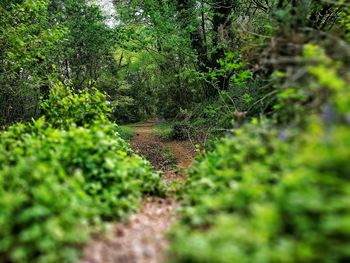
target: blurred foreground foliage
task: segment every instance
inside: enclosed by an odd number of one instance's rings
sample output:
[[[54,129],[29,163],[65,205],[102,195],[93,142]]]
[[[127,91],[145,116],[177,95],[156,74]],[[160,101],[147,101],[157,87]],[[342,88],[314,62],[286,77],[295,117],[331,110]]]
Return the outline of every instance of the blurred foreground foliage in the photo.
[[[129,213],[136,210],[143,195],[162,193],[158,174],[154,173],[151,164],[132,152],[129,145],[117,133],[118,126],[108,121],[108,112],[104,94],[96,90],[73,94],[71,88],[58,84],[53,89],[48,99],[42,105],[46,115],[37,120],[23,124],[19,123],[10,127],[0,135],[0,198],[1,202],[0,257],[2,262],[74,262],[79,254],[77,248],[85,242],[96,226],[100,225],[101,220],[126,219]]]
[[[304,48],[306,56],[315,58],[318,62],[308,67],[311,92],[321,94],[315,99],[322,99],[321,90],[330,95],[321,105],[323,114],[319,115],[315,113],[303,118],[303,129],[299,126],[279,126],[271,120],[254,120],[231,131],[230,135],[216,142],[213,150],[199,158],[190,171],[185,191],[183,214],[182,220],[171,234],[172,245],[171,252],[173,262],[324,262],[328,263],[345,262],[350,260],[348,245],[350,238],[350,211],[349,207],[350,187],[349,175],[350,139],[349,125],[350,99],[348,80],[340,75],[335,67],[331,67],[335,62],[328,58],[318,46],[308,45]],[[296,89],[281,92],[277,104],[293,99],[294,103],[285,104],[283,109],[295,108],[296,103],[303,103],[306,97],[293,97]]]

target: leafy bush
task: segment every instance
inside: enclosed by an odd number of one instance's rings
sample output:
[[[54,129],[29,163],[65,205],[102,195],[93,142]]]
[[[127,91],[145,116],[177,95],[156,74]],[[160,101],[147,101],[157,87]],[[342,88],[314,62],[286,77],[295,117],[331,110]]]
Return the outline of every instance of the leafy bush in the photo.
[[[74,262],[78,255],[75,248],[86,241],[89,233],[88,223],[96,213],[96,209],[92,205],[92,201],[81,188],[84,178],[78,173],[68,175],[56,159],[49,162],[43,162],[34,157],[20,158],[16,166],[6,167],[0,173],[0,205],[1,209],[0,218],[0,262]]]
[[[272,124],[264,121],[261,125],[251,124],[246,125],[242,128],[235,130],[231,137],[225,138],[216,144],[216,148],[193,166],[189,172],[189,178],[185,189],[186,191],[185,201],[188,206],[185,210],[184,221],[198,226],[205,225],[212,222],[212,214],[225,212],[226,213],[241,212],[246,214],[250,202],[269,198],[271,189],[280,179],[280,174],[288,165],[288,160],[285,153],[292,150],[287,147],[293,135],[292,131],[271,129]]]
[[[170,140],[172,139],[172,135],[173,129],[172,125],[167,123],[162,123],[155,126],[154,127],[152,133],[153,131],[154,136],[155,136],[160,139],[166,141],[166,140]]]
[[[87,89],[83,91],[78,91],[78,93],[74,93],[73,89],[60,83],[58,83],[50,92],[48,100],[44,101],[41,106],[44,114],[48,122],[52,124],[56,128],[68,129],[73,123],[79,126],[84,126],[89,125],[97,121],[106,121],[111,111],[105,95],[96,89],[94,88]]]
[[[350,187],[349,178],[350,166],[348,160],[350,153],[350,135],[348,127],[337,126],[330,132],[320,132],[319,127],[315,125],[316,130],[306,137],[304,148],[300,150],[300,154],[294,157],[294,169],[286,172],[284,178],[275,190],[274,204],[265,203],[262,209],[270,208],[277,215],[276,222],[278,227],[269,233],[272,237],[269,243],[271,256],[274,256],[274,261],[279,262],[284,258],[300,262],[346,262],[350,260],[350,254],[347,244],[350,239],[350,224],[349,191]],[[261,220],[261,215],[257,214],[255,221]],[[272,255],[273,249],[276,249],[276,255]],[[279,245],[284,243],[283,248]]]
[[[0,134],[0,203],[2,211],[0,218],[0,258],[6,262],[72,262],[76,259],[78,246],[86,240],[90,231],[89,225],[103,219],[125,219],[128,214],[137,208],[144,194],[161,194],[159,174],[153,172],[151,164],[133,153],[128,143],[121,138],[116,125],[108,121],[104,112],[104,95],[96,91],[93,95],[87,92],[74,95],[70,89],[58,85],[43,106],[47,111],[48,117],[43,117],[30,123],[14,125]]]
[[[189,128],[187,124],[185,123],[175,123],[172,128],[171,137],[172,139],[179,140],[183,140],[188,139],[188,133],[187,133]]]
[[[126,213],[135,209],[143,193],[160,193],[160,183],[159,175],[152,172],[152,167],[148,162],[133,154],[127,143],[117,135],[115,125],[104,123],[97,123],[89,128],[77,127],[73,127],[67,131],[63,131],[51,128],[38,128],[45,125],[42,119],[35,122],[27,127],[20,124],[11,127],[9,131],[4,133],[0,137],[2,152],[0,160],[0,164],[12,165],[16,165],[22,156],[35,156],[40,160],[44,162],[49,161],[54,158],[60,162],[65,171],[72,173],[78,171],[82,172],[85,178],[84,189],[89,195],[93,196],[102,216],[110,218],[118,217],[125,218]],[[32,130],[32,134],[28,133],[20,134],[23,129]],[[35,127],[39,129],[35,132]]]
[[[133,135],[133,130],[132,128],[127,126],[123,126],[119,125],[117,128],[117,131],[121,138],[127,141],[130,141],[132,139]]]
[[[177,229],[173,236],[173,243],[172,250],[174,262],[256,262],[260,263],[275,262],[347,262],[350,258],[348,243],[350,236],[349,220],[350,216],[349,201],[350,185],[348,176],[350,169],[348,158],[350,154],[350,135],[347,127],[337,127],[330,132],[320,133],[320,125],[315,125],[314,130],[303,141],[303,145],[299,149],[298,154],[291,155],[285,155],[285,159],[292,157],[289,165],[280,172],[279,183],[266,187],[262,184],[251,183],[245,187],[244,192],[237,194],[236,187],[231,188],[223,183],[217,189],[216,195],[209,196],[202,192],[198,202],[206,211],[211,211],[204,216],[210,217],[211,224],[204,229],[200,228],[192,229],[183,225]],[[224,168],[222,173],[218,170],[210,176],[217,178],[228,175]],[[207,158],[202,163],[197,164],[197,168],[210,166]],[[232,198],[227,202],[223,199],[217,199],[223,195],[231,195]],[[189,215],[193,220],[203,215],[197,212]],[[247,161],[245,169],[254,166],[254,162]],[[231,181],[231,185],[239,185],[238,188],[242,187],[240,182],[236,183]],[[246,194],[249,198],[242,199],[242,194]],[[239,205],[237,210],[237,203],[243,204],[243,208]],[[232,165],[232,171],[237,169]],[[209,197],[214,199],[210,201]]]
[[[174,262],[255,262],[259,263],[296,262],[308,263],[315,262],[336,263],[350,261],[348,245],[350,238],[350,210],[349,206],[350,186],[350,165],[348,160],[350,155],[349,106],[349,87],[346,79],[339,76],[336,67],[331,67],[332,62],[318,47],[310,45],[305,50],[308,56],[319,62],[308,67],[309,78],[314,78],[310,87],[316,95],[320,89],[330,94],[326,100],[323,93],[313,99],[321,103],[316,107],[324,109],[320,117],[314,114],[302,119],[305,124],[303,134],[290,129],[280,130],[276,126],[261,124],[254,128],[249,125],[234,131],[230,137],[224,139],[209,153],[192,168],[185,198],[186,207],[182,221],[172,234],[172,258]],[[284,99],[291,99],[287,95]]]
[[[124,219],[128,212],[135,210],[143,194],[156,194],[160,193],[160,179],[159,174],[153,173],[151,164],[131,152],[128,144],[123,140],[113,131],[115,125],[96,125],[88,129],[79,128],[72,129],[63,135],[63,140],[61,144],[57,145],[57,156],[68,170],[81,169],[86,181],[84,188],[90,195],[94,197],[96,203],[100,208],[104,217],[113,218],[118,217]]]
[[[162,123],[155,126],[154,125],[153,131],[154,135],[158,138],[165,141],[168,140],[184,140],[188,139],[188,136],[189,124],[185,122],[177,122],[173,123]]]
[[[272,123],[266,121],[259,123],[253,122],[233,131],[231,135],[215,143],[215,148],[196,162],[189,172],[189,179],[185,186],[186,193],[184,199],[185,206],[181,222],[171,234],[172,245],[171,249],[172,261],[177,262],[263,262],[252,257],[242,243],[246,240],[255,240],[257,236],[256,232],[248,233],[244,228],[245,222],[254,215],[252,205],[264,203],[272,198],[274,188],[281,180],[283,172],[290,166],[288,155],[293,149],[288,147],[294,136],[293,130],[280,130],[274,129]]]

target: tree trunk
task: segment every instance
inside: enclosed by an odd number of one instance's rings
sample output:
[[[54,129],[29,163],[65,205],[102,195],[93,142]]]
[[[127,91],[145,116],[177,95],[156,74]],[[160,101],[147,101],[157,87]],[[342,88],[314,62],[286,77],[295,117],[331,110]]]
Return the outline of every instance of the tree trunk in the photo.
[[[211,59],[210,64],[211,68],[216,69],[220,69],[219,60],[225,57],[225,51],[222,42],[223,39],[228,32],[231,21],[230,15],[236,6],[236,1],[226,0],[222,0],[220,1],[215,1],[212,6],[212,10],[214,14],[213,17],[213,45],[214,51],[211,55]],[[219,90],[227,90],[229,86],[229,77],[225,75],[222,75],[218,77],[217,83]]]

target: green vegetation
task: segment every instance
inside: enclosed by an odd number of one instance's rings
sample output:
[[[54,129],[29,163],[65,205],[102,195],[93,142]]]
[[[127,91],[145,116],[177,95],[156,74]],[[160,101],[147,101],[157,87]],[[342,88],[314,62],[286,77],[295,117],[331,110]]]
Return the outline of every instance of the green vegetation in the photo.
[[[0,220],[1,224],[0,237],[0,253],[2,262],[73,262],[77,257],[76,247],[86,241],[90,231],[88,221],[93,220],[97,214],[91,199],[86,194],[81,186],[84,181],[83,177],[77,172],[73,174],[67,174],[60,163],[55,160],[44,162],[35,157],[20,158],[16,165],[3,167],[0,176],[0,197],[1,211]]]
[[[161,194],[159,175],[153,172],[150,164],[133,153],[126,142],[118,136],[116,125],[108,121],[108,112],[104,95],[96,90],[72,94],[72,89],[59,84],[53,88],[48,100],[43,102],[42,106],[46,115],[31,123],[14,125],[0,135],[1,168],[0,179],[0,192],[2,212],[0,220],[3,227],[0,231],[0,256],[7,262],[74,262],[78,254],[76,250],[77,245],[84,243],[93,229],[91,227],[102,219],[125,219],[130,212],[136,210],[144,194]]]
[[[347,240],[349,235],[348,225],[350,213],[348,206],[349,190],[348,172],[350,168],[345,156],[349,156],[349,135],[348,128],[341,125],[336,127],[328,134],[320,132],[321,124],[315,122],[310,128],[310,132],[295,149],[286,151],[287,141],[269,138],[274,135],[263,134],[268,137],[263,140],[255,130],[247,127],[239,131],[246,133],[242,137],[246,139],[226,139],[217,145],[215,150],[195,165],[190,174],[190,180],[186,187],[186,205],[183,219],[172,235],[173,244],[172,253],[175,262],[326,262],[341,262],[350,258],[346,243],[340,240]],[[329,142],[329,136],[335,139]]]
[[[166,160],[165,165],[164,163],[165,167],[163,167],[167,170],[174,170],[176,168],[177,162],[176,158],[170,148],[163,148],[161,154],[163,159]]]
[[[133,129],[131,127],[123,125],[120,125],[116,127],[117,131],[122,139],[127,140],[125,141],[130,141],[132,139],[133,135]]]
[[[159,124],[153,127],[153,132],[154,136],[160,139],[165,141],[170,140],[172,139],[173,125],[169,123],[162,123],[164,124]]]
[[[174,262],[330,262],[346,262],[350,257],[345,240],[349,238],[349,225],[350,211],[348,207],[349,195],[349,165],[347,159],[350,155],[349,146],[350,139],[349,124],[346,116],[350,110],[348,100],[348,86],[343,79],[325,67],[331,62],[318,47],[306,46],[305,53],[311,57],[318,53],[319,64],[309,67],[309,73],[317,78],[313,81],[320,83],[319,88],[327,88],[331,95],[329,100],[337,114],[336,118],[330,120],[328,115],[321,118],[312,115],[303,119],[308,123],[300,135],[300,129],[290,128],[278,129],[270,122],[253,119],[251,123],[234,130],[230,136],[216,143],[213,150],[199,159],[190,172],[188,181],[186,185],[182,220],[172,234],[172,254]],[[282,96],[278,103],[295,96]]]
[[[152,133],[161,140],[189,140],[197,147],[198,155],[186,181],[168,186],[170,191],[179,193],[180,210],[179,221],[170,234],[170,261],[175,262],[246,262],[269,263],[274,262],[331,263],[350,262],[349,244],[350,240],[350,166],[350,6],[347,0],[205,0],[112,0],[116,14],[111,23],[94,0],[1,0],[0,8],[0,262],[23,263],[77,262],[82,247],[105,221],[125,221],[147,195],[164,195],[164,185],[150,163],[133,152],[128,142],[133,136],[132,126],[118,126],[158,118],[164,120],[164,124],[156,125]],[[169,149],[147,145],[145,158],[169,169],[174,169],[175,159]]]
[[[154,136],[164,141],[171,140],[179,140],[177,141],[185,140],[189,139],[188,135],[189,129],[189,125],[185,123],[177,122],[174,122],[170,123],[165,123],[154,126],[153,131]]]

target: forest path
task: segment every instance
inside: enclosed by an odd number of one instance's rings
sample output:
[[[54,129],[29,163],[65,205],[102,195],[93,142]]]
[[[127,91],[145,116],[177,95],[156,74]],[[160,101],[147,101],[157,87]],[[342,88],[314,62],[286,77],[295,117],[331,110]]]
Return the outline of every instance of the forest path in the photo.
[[[195,155],[195,150],[189,141],[161,140],[154,136],[153,129],[157,124],[157,121],[149,121],[143,124],[135,125],[130,126],[134,129],[134,135],[131,142],[132,148],[138,153],[143,156],[150,161],[156,170],[160,170],[164,172],[166,179],[171,179],[171,175],[175,179],[180,179],[184,177],[186,173],[180,170],[186,170],[191,164]],[[164,151],[170,150],[175,160],[177,167],[179,171],[174,171],[169,165],[171,166],[171,160],[169,160],[169,156],[165,156]]]
[[[168,245],[166,237],[166,233],[175,219],[175,210],[177,206],[176,202],[170,197],[164,198],[147,198],[143,203],[140,210],[135,214],[130,217],[127,223],[117,223],[113,225],[107,236],[99,238],[90,243],[84,251],[85,258],[80,263],[159,263],[166,262],[166,253]],[[161,170],[163,173],[163,180],[167,182],[175,180],[183,180],[186,170],[192,162],[195,152],[191,144],[185,141],[162,141],[153,135],[153,128],[156,124],[156,121],[149,121],[143,124],[132,125],[134,135],[131,141],[132,148],[138,153],[142,155],[152,163],[156,170]],[[163,154],[166,149],[170,150],[175,158],[179,169],[175,169],[168,157]]]

